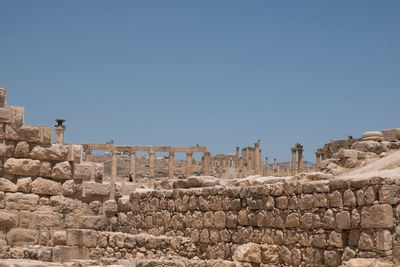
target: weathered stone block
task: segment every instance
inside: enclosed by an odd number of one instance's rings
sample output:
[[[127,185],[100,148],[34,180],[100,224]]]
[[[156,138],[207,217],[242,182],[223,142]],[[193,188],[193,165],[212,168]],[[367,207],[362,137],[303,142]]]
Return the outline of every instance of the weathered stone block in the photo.
[[[68,147],[67,145],[59,144],[52,144],[49,146],[42,146],[38,145],[33,148],[29,155],[32,159],[46,160],[57,161],[65,161],[67,158],[68,151]]]
[[[22,141],[17,144],[14,151],[14,157],[21,158],[27,158],[29,154],[29,150],[30,148],[28,143],[24,141]]]
[[[14,147],[15,146],[11,144],[7,144],[1,143],[0,146],[0,157],[13,157]]]
[[[249,243],[242,245],[237,247],[237,248],[234,253],[233,258],[235,261],[252,263],[259,264],[261,263],[261,249],[260,245],[253,243]]]
[[[0,178],[0,191],[7,192],[16,192],[18,188],[14,183],[9,180],[4,178]]]
[[[393,244],[392,235],[389,230],[380,230],[377,232],[376,239],[376,246],[377,250],[383,251],[387,251],[392,249]]]
[[[373,250],[375,246],[373,241],[371,235],[368,234],[363,232],[360,236],[358,246],[359,249],[366,250]]]
[[[43,211],[37,211],[32,213],[34,225],[36,226],[43,227],[49,227],[47,228],[55,227],[59,227],[61,224],[62,219],[62,215],[60,213]]]
[[[343,207],[343,202],[341,192],[337,190],[336,190],[330,194],[329,195],[329,203],[331,207]]]
[[[399,201],[400,190],[400,186],[396,185],[382,185],[379,190],[379,202],[383,204],[397,204]]]
[[[337,228],[340,229],[350,229],[351,227],[350,212],[346,211],[342,211],[336,214],[336,218]]]
[[[83,196],[87,197],[94,196],[108,196],[110,193],[110,184],[104,183],[105,184],[93,182],[84,182],[82,188],[82,192]]]
[[[53,230],[51,242],[52,246],[62,245],[66,245],[66,237],[67,235],[66,230],[55,230],[54,232]]]
[[[36,194],[45,195],[60,195],[62,192],[62,186],[60,183],[39,177],[32,182],[31,187],[31,192]]]
[[[349,189],[348,189],[344,192],[343,197],[343,202],[345,206],[351,207],[355,207],[357,203],[356,200],[355,194]]]
[[[103,205],[104,210],[107,216],[114,215],[116,215],[118,211],[118,205],[116,201],[114,200],[108,200],[104,202]]]
[[[10,158],[6,160],[6,161],[3,168],[4,173],[9,174],[25,176],[37,176],[39,175],[40,167],[40,160],[20,159]]]
[[[5,199],[6,203],[6,208],[8,209],[23,210],[33,210],[37,207],[39,200],[39,196],[34,194],[13,193],[6,193]]]
[[[18,212],[14,211],[6,210],[0,210],[0,228],[12,228],[17,226],[18,224]]]
[[[296,213],[291,213],[293,214],[289,214],[286,218],[285,227],[288,228],[294,228],[299,226],[300,216],[300,215]]]
[[[214,227],[222,229],[226,227],[226,217],[224,212],[222,211],[218,211],[216,212],[215,212],[213,217]]]
[[[388,204],[381,204],[379,205],[375,205],[367,207],[363,207],[361,211],[361,228],[389,228],[393,226],[393,213],[392,206]]]
[[[31,185],[32,181],[31,177],[27,177],[25,178],[21,178],[17,180],[17,190],[21,192],[30,193],[31,191]]]
[[[19,246],[22,245],[33,245],[37,244],[38,240],[38,230],[34,230],[21,228],[13,228],[7,233],[7,237],[9,245]]]
[[[80,215],[75,217],[76,221],[75,224],[76,228],[84,229],[103,230],[106,228],[107,224],[107,220],[105,216],[99,215],[94,216],[88,215]]]
[[[58,163],[53,167],[51,176],[52,178],[61,179],[72,179],[72,176],[71,167],[69,163],[70,162],[65,161],[64,162]]]

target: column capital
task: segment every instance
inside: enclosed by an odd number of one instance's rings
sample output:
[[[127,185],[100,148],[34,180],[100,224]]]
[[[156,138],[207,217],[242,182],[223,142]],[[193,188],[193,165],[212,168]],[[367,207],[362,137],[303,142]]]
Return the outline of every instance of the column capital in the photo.
[[[192,156],[193,154],[193,152],[186,152],[186,154]]]
[[[156,153],[152,150],[151,149],[148,153],[151,155],[154,155]]]
[[[118,151],[117,150],[113,150],[111,151],[112,155],[117,155]]]
[[[292,153],[295,153],[297,149],[296,147],[292,147],[291,149]]]
[[[210,156],[211,154],[211,152],[204,152],[204,155]]]

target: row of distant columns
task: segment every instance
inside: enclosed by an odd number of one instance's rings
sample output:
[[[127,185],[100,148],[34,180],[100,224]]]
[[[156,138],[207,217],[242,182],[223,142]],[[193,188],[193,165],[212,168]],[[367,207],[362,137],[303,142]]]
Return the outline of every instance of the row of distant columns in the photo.
[[[155,176],[155,151],[149,150],[149,186],[152,187],[154,186]],[[117,157],[118,151],[111,151],[112,155],[111,165],[111,169],[112,187],[114,186],[117,175]],[[130,151],[130,175],[134,183],[135,181],[136,151]],[[193,152],[187,152],[186,163],[186,177],[190,177],[192,174]],[[174,152],[169,152],[168,173],[168,178],[174,178]],[[209,161],[211,153],[209,152],[204,152],[203,161],[204,175],[209,175]],[[91,161],[91,155],[92,151],[88,148],[85,153],[85,161]]]
[[[297,171],[297,173],[299,173],[303,171],[303,146],[300,144],[298,143],[297,142],[293,148],[291,148],[292,153],[291,168],[291,175],[295,175]],[[296,166],[296,164],[296,151],[298,154],[298,161]],[[296,167],[297,165],[297,169]]]
[[[254,147],[255,148],[251,147],[242,148],[242,155],[240,158],[239,155],[240,148],[236,147],[235,167],[240,169],[241,170],[243,175],[246,176],[252,172],[254,171],[255,176],[256,175],[262,175],[263,171],[261,167],[262,163],[261,156],[261,150],[259,147],[259,143],[258,142],[254,143]]]

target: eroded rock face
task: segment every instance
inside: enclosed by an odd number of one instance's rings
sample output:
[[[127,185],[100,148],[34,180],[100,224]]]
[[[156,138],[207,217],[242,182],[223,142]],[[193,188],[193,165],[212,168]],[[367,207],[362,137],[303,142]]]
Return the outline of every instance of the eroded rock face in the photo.
[[[379,131],[371,131],[364,133],[362,136],[362,140],[365,141],[370,141],[368,140],[375,141],[384,141],[384,135]]]

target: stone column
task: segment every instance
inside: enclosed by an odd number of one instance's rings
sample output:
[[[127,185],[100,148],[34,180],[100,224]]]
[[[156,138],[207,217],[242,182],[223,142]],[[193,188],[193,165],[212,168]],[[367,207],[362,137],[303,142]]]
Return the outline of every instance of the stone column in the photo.
[[[253,161],[252,163],[253,159],[252,160],[253,156],[253,149],[250,147],[249,146],[247,150],[248,154],[248,161],[247,168],[250,172],[253,168]]]
[[[260,158],[259,143],[257,142],[255,143],[254,144],[254,173],[255,175],[259,175],[260,173]]]
[[[296,149],[297,151],[296,147],[292,147],[294,148],[291,148],[292,153],[291,168],[291,174],[293,177],[296,173]]]
[[[235,163],[235,165],[234,167],[236,168],[239,168],[239,152],[240,148],[238,147],[236,147]]]
[[[85,151],[85,161],[91,161],[91,153],[92,153],[91,149],[87,148]]]
[[[149,186],[150,188],[154,188],[155,178],[155,152],[153,151],[149,151]]]
[[[275,174],[277,171],[277,160],[278,159],[274,158],[274,161],[273,170]]]
[[[56,126],[55,124],[56,138],[56,144],[63,144],[64,142],[64,132],[66,129],[66,128],[63,124],[63,122],[66,120],[58,119],[56,120],[57,124]]]
[[[260,171],[260,175],[262,175],[263,169],[262,155],[262,151],[263,150],[259,149],[259,157]]]
[[[132,180],[135,184],[136,183],[135,176],[135,159],[136,153],[137,152],[133,151],[128,152],[130,153],[130,174],[132,178]]]
[[[205,176],[206,176],[210,175],[209,168],[209,160],[211,153],[209,152],[204,152],[204,161],[203,166],[204,170],[203,172]]]
[[[168,169],[168,177],[171,179],[175,178],[174,177],[174,152],[169,152]]]
[[[268,157],[266,157],[265,160],[265,176],[268,176],[269,166]]]
[[[246,148],[242,148],[242,152],[241,167],[243,177],[247,176],[246,175],[246,163],[247,153]]]
[[[114,150],[112,151],[111,152],[112,156],[111,163],[111,175],[110,192],[110,199],[114,200],[115,198],[115,186],[117,175],[117,166],[118,152]]]
[[[320,159],[321,155],[320,152],[315,152],[316,158],[316,171],[319,171],[320,169]]]
[[[4,108],[6,105],[6,101],[7,89],[4,87],[0,87],[0,108]]]
[[[299,146],[298,149],[298,173],[303,172],[303,154],[302,156],[303,151],[303,147],[301,146]]]
[[[193,152],[187,152],[186,165],[186,178],[189,178],[191,176],[192,172],[192,170]]]

